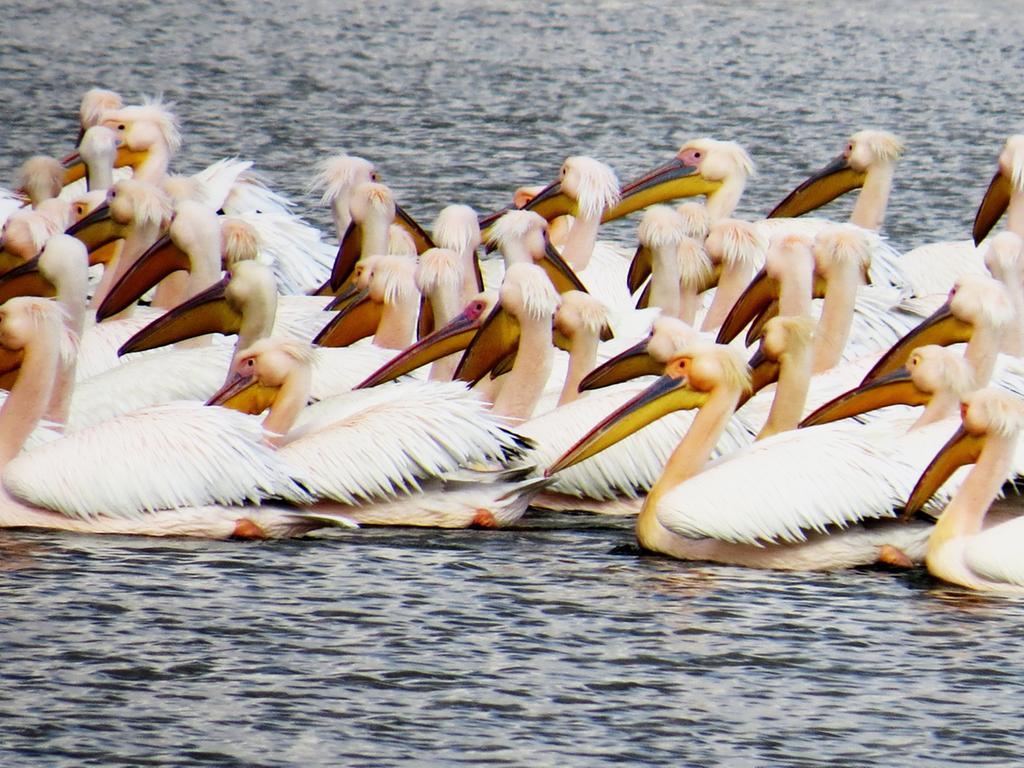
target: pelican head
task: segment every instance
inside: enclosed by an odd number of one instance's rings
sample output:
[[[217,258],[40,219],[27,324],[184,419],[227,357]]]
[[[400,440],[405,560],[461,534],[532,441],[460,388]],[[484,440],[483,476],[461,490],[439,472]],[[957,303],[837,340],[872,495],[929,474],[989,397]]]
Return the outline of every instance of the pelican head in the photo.
[[[978,275],[964,275],[959,278],[950,291],[948,300],[928,318],[907,334],[883,355],[865,377],[865,384],[902,366],[914,348],[928,344],[948,345],[970,340],[977,329],[982,328],[998,335],[1015,317],[1015,312],[1006,288],[999,282],[989,277]]]
[[[700,137],[685,142],[672,160],[622,187],[620,202],[604,214],[606,221],[626,215],[654,203],[678,198],[706,195],[709,199],[726,186],[733,190],[726,201],[708,214],[715,218],[729,214],[740,196],[747,180],[754,173],[754,164],[746,151],[735,142]]]
[[[692,346],[700,340],[699,332],[680,319],[668,316],[662,316],[655,319],[648,337],[594,369],[582,379],[579,387],[580,391],[595,389],[631,380],[639,376],[660,374],[664,369],[665,364],[682,350]]]
[[[755,393],[778,379],[780,367],[786,357],[792,358],[807,352],[812,348],[816,323],[813,318],[806,316],[777,316],[770,319],[765,323],[759,347],[749,362],[752,374],[750,393]]]
[[[231,374],[227,383],[207,401],[207,405],[218,405],[254,415],[261,413],[273,404],[278,392],[287,380],[299,371],[309,372],[315,360],[316,352],[314,347],[298,340],[271,337],[258,340],[239,352],[233,364]]]
[[[68,305],[77,302],[83,309],[88,285],[88,255],[80,241],[67,235],[57,234],[48,239],[38,256],[0,276],[0,303],[16,296],[38,296],[45,297],[60,296]]]
[[[561,295],[561,301],[554,316],[554,329],[570,343],[578,338],[585,337],[597,340],[610,333],[608,309],[603,303],[589,294],[577,291],[568,291]]]
[[[475,383],[500,363],[514,353],[518,346],[521,328],[526,325],[546,325],[550,328],[561,300],[543,269],[533,263],[514,263],[507,268],[499,294],[499,300],[469,345],[453,376],[459,380]]]
[[[917,482],[905,505],[904,516],[910,516],[922,509],[925,504],[953,473],[958,468],[978,460],[987,442],[992,439],[1015,440],[1024,426],[1024,401],[1018,396],[998,388],[983,388],[964,396],[961,405],[962,426],[939,451]]]
[[[38,155],[30,158],[20,166],[18,180],[19,187],[28,197],[32,205],[36,205],[44,200],[56,197],[60,194],[63,184],[64,169],[60,162],[54,158],[43,155]]]
[[[169,109],[157,100],[150,100],[141,105],[123,106],[101,112],[98,123],[113,132],[117,146],[113,167],[132,167],[138,174],[151,158],[156,158],[155,174],[149,177],[154,180],[165,172],[170,157],[180,148],[181,142],[177,119]],[[76,152],[64,159],[65,174],[64,179],[65,184],[82,177],[85,173],[84,162],[80,153]]]
[[[156,185],[133,179],[125,179],[117,182],[107,191],[105,202],[70,227],[66,232],[81,240],[91,252],[118,239],[126,238],[132,228],[165,228],[173,215],[172,203],[165,193]]]
[[[700,408],[717,391],[737,400],[751,388],[750,370],[738,351],[723,345],[701,342],[685,349],[665,366],[663,375],[644,391],[623,405],[595,426],[546,470],[546,475],[550,475],[582,461],[620,441],[657,419],[674,411]]]
[[[181,148],[181,138],[177,117],[160,100],[149,100],[143,104],[122,107],[102,113],[100,124],[112,130],[121,145],[131,152],[144,152],[158,146],[166,148],[169,153],[174,154]],[[118,167],[126,164],[120,156],[117,161]]]
[[[360,183],[381,181],[379,175],[373,163],[361,157],[344,154],[338,154],[322,160],[317,167],[317,172],[310,185],[310,191],[322,191],[321,205],[333,205],[338,200],[347,198],[353,188]]]
[[[29,209],[18,209],[9,216],[3,226],[2,235],[3,248],[0,252],[0,274],[38,255],[49,238],[61,231],[61,222],[55,221],[53,217],[43,212]]]
[[[228,276],[167,312],[143,328],[121,346],[119,355],[152,349],[210,333],[238,334],[247,339],[255,340],[270,335],[277,307],[277,285],[271,268],[254,261],[242,261],[235,264]]]
[[[371,387],[390,381],[446,356],[466,349],[498,301],[498,295],[492,291],[478,293],[463,309],[444,326],[433,331],[402,351],[358,385],[356,389]]]
[[[937,394],[947,394],[958,399],[973,387],[973,374],[966,360],[954,351],[938,345],[923,345],[912,350],[904,366],[840,395],[817,409],[801,422],[801,427],[823,424],[858,415],[892,405],[927,405]]]
[[[195,271],[213,278],[214,273],[219,273],[221,266],[221,218],[205,205],[191,200],[180,202],[166,234],[155,241],[119,278],[112,286],[97,309],[96,316],[101,321],[122,311],[173,272],[181,270],[191,273]],[[216,263],[208,262],[211,257],[216,258]]]
[[[477,213],[474,209],[467,205],[456,204],[447,206],[440,211],[432,225],[432,238],[439,247],[449,249],[458,253],[464,253],[475,249],[481,245],[481,232]]]
[[[861,188],[866,182],[870,173],[877,168],[892,169],[905,148],[900,139],[890,132],[879,130],[862,130],[852,135],[840,155],[801,184],[773,209],[768,217],[789,217],[798,216],[818,208],[851,190]]]
[[[376,333],[375,343],[379,346],[400,349],[409,344],[404,324],[393,329],[383,327],[386,308],[393,308],[404,315],[415,314],[419,292],[415,281],[416,261],[407,256],[397,255],[378,255],[361,260],[359,273],[355,275],[358,295],[331,319],[313,341],[320,346],[346,346]]]
[[[81,100],[79,110],[80,122],[83,132],[94,126],[99,125],[103,115],[108,112],[121,109],[124,105],[121,96],[114,91],[98,88],[94,88],[86,91]]]
[[[548,238],[547,221],[536,212],[524,210],[511,210],[500,217],[490,229],[488,243],[497,247],[503,254],[507,263],[536,263],[541,266],[559,292],[570,290],[587,290],[576,274],[551,245]]]
[[[571,156],[565,160],[560,170],[559,182],[562,192],[576,202],[575,210],[568,213],[588,218],[597,218],[619,201],[619,181],[613,169],[606,164],[594,158],[586,156]]]

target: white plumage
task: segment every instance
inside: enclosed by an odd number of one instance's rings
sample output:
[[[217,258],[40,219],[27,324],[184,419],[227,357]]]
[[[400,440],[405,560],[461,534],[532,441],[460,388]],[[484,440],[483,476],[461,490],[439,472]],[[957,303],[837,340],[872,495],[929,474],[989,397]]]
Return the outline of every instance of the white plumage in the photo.
[[[278,497],[298,504],[311,498],[287,470],[281,458],[265,442],[257,419],[218,408],[207,408],[198,403],[176,403],[118,417],[44,444],[11,460],[3,477],[7,490],[24,501],[77,518],[140,516],[156,510],[212,504],[234,505]]]

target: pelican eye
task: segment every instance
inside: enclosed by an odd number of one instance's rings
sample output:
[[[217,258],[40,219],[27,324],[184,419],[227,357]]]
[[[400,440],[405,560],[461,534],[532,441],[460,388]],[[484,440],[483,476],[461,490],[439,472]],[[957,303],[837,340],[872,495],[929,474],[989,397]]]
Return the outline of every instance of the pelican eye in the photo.
[[[117,130],[123,131],[126,130],[126,125],[122,123],[117,126]]]

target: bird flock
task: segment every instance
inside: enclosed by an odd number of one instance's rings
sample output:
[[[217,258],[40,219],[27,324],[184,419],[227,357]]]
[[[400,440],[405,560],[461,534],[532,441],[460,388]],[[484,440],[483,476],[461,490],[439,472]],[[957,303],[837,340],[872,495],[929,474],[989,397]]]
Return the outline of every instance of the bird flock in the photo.
[[[228,157],[191,176],[171,173],[182,144],[177,119],[168,106],[153,100],[127,105],[112,91],[92,89],[80,101],[78,142],[66,156],[27,158],[13,190],[0,190],[0,473],[0,526],[120,534],[253,538],[291,537],[322,528],[391,525],[491,528],[513,524],[531,508],[635,516],[639,546],[671,557],[777,569],[838,569],[881,562],[908,567],[923,563],[939,578],[977,590],[1024,592],[1024,516],[992,503],[1024,468],[1017,440],[1024,418],[1024,135],[1007,139],[968,240],[926,245],[901,254],[880,234],[903,143],[887,131],[865,130],[851,136],[840,155],[800,184],[762,221],[734,218],[755,163],[735,141],[690,139],[670,161],[623,185],[609,166],[589,156],[569,156],[550,185],[510,189],[509,208],[485,215],[457,202],[442,209],[427,230],[408,215],[367,159],[342,154],[323,161],[311,185],[334,216],[334,239],[307,223],[242,160]],[[853,190],[858,198],[847,223],[804,215]],[[602,223],[636,214],[636,242],[617,244],[599,238]]]

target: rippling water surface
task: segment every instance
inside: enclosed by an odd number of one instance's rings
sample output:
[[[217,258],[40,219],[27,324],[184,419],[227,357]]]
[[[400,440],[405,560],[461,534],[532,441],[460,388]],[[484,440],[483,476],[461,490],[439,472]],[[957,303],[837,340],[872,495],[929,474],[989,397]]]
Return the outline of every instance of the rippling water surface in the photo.
[[[365,531],[268,544],[137,540],[0,532],[3,672],[0,747],[3,765],[730,765],[1008,765],[1020,763],[1023,602],[975,596],[938,586],[922,573],[775,574],[636,556],[628,522],[538,515],[511,532]],[[760,166],[739,213],[762,215],[799,180],[837,154],[849,132],[871,125],[896,130],[906,142],[886,231],[899,247],[966,236],[1005,136],[1020,130],[1021,17],[1016,2],[857,2],[834,8],[785,2],[567,3],[434,2],[430,3],[242,2],[128,4],[25,3],[4,12],[0,183],[12,184],[18,164],[31,153],[62,154],[72,143],[78,97],[89,86],[113,87],[130,99],[161,92],[181,114],[185,145],[175,169],[191,172],[226,154],[251,158],[276,188],[295,197],[308,217],[326,227],[329,217],[304,193],[317,159],[342,149],[374,159],[411,212],[427,224],[443,204],[457,200],[487,210],[503,205],[516,185],[549,181],[566,155],[585,152],[609,161],[626,178],[666,159],[687,136],[709,135],[741,141]],[[625,241],[632,223],[612,231]]]

